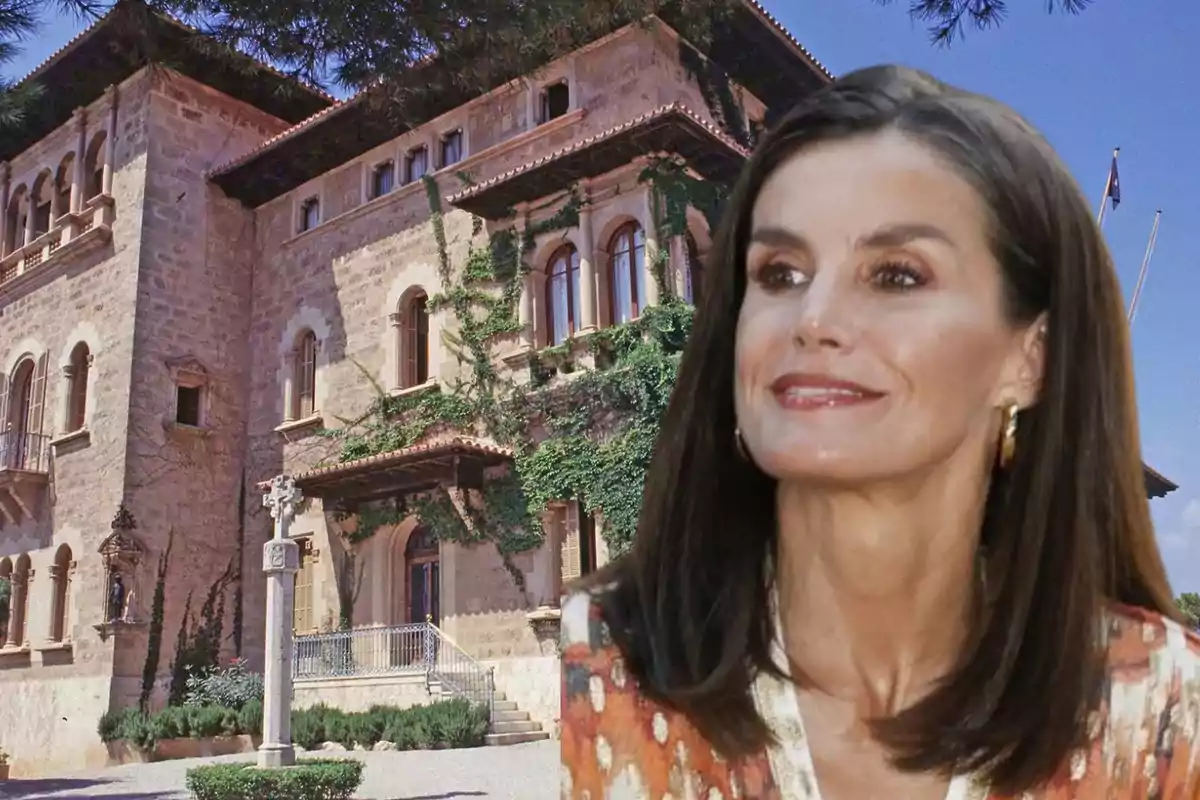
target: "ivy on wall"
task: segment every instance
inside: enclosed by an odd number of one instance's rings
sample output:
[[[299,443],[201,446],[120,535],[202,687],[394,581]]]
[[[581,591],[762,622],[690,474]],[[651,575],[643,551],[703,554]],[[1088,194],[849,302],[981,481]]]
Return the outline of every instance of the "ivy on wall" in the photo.
[[[697,208],[714,224],[724,188],[691,176],[682,160],[653,160],[638,177],[654,191],[652,206],[659,250],[649,268],[659,285],[661,301],[630,323],[596,331],[585,340],[543,349],[529,357],[529,381],[521,386],[497,367],[497,345],[509,345],[521,329],[516,313],[523,282],[531,267],[528,261],[538,236],[577,226],[582,202],[573,190],[529,214],[561,206],[547,218],[492,232],[485,240],[482,221],[475,219],[466,256],[460,265],[452,263],[444,226],[440,189],[432,176],[424,177],[430,208],[430,227],[437,246],[441,291],[429,299],[431,311],[445,311],[454,319],[445,341],[464,370],[441,390],[393,397],[376,384],[376,400],[358,420],[340,429],[322,432],[339,443],[337,458],[343,462],[407,447],[438,430],[488,437],[515,452],[513,466],[504,476],[489,478],[481,490],[444,489],[413,498],[366,505],[357,510],[357,527],[345,536],[353,545],[413,514],[442,541],[494,545],[516,585],[524,591],[524,577],[511,557],[539,546],[544,538],[539,515],[549,502],[575,500],[604,518],[603,535],[612,554],[624,552],[636,531],[645,473],[677,373],[680,354],[691,330],[693,308],[678,297],[666,275],[669,238],[687,231],[687,208]],[[594,357],[595,368],[583,368],[574,357],[584,346]],[[570,380],[552,380],[556,374],[571,374]]]

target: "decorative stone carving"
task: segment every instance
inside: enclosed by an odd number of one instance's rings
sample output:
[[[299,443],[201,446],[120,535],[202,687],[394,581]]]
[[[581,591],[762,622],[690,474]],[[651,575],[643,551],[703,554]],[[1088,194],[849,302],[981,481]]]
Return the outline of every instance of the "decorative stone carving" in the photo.
[[[300,549],[298,543],[290,539],[273,539],[264,544],[263,559],[263,570],[268,573],[281,572],[295,572],[299,570],[299,557]]]
[[[105,584],[107,589],[101,623],[95,626],[101,633],[102,638],[106,638],[112,627],[119,623],[131,624],[136,621],[136,599],[140,594],[140,569],[145,551],[135,532],[138,523],[123,502],[118,508],[111,524],[111,531],[98,548],[103,560]]]
[[[542,606],[526,615],[529,623],[538,642],[540,652],[544,655],[561,655],[561,609],[547,606]]]

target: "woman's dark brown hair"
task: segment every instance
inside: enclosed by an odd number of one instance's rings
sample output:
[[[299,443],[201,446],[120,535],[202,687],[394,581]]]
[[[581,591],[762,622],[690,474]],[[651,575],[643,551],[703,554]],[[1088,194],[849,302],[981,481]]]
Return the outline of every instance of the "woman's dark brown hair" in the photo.
[[[1153,533],[1141,470],[1130,354],[1121,290],[1092,213],[1073,179],[1047,143],[1017,114],[995,101],[950,87],[912,69],[877,67],[851,73],[803,101],[765,136],[734,187],[710,254],[700,308],[646,483],[640,527],[632,551],[591,580],[616,642],[644,693],[683,712],[726,757],[735,758],[758,750],[772,741],[749,690],[757,670],[779,671],[768,655],[773,632],[766,570],[776,537],[775,482],[739,456],[735,443],[734,382],[735,326],[746,285],[744,261],[752,206],[766,178],[793,154],[816,143],[895,130],[928,148],[973,186],[990,212],[990,235],[1006,288],[1006,313],[1016,325],[1050,312],[1040,403],[1021,415],[1015,460],[992,478],[982,531],[988,594],[958,665],[932,693],[894,718],[876,721],[875,731],[902,769],[918,771],[984,770],[1002,793],[1031,789],[1052,775],[1081,740],[1104,681],[1103,612],[1107,601],[1135,605],[1178,618]]]

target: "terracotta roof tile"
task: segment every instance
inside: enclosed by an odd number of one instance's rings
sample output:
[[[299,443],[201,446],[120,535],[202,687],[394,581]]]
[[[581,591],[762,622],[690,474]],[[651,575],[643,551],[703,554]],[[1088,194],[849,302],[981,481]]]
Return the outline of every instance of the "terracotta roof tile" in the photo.
[[[604,131],[582,139],[474,185],[447,198],[448,203],[455,204],[531,170],[640,126],[673,114],[680,115],[701,127],[716,139],[744,157],[749,157],[749,151],[710,122],[681,103],[676,102],[659,107]]]
[[[824,76],[830,80],[834,79],[832,73],[784,26],[760,3],[755,0],[744,0],[747,4],[760,14],[764,19],[793,45],[821,71]]]
[[[119,2],[69,40],[18,81],[17,86],[36,77],[76,46],[90,37],[115,15],[123,10],[123,5]],[[251,61],[261,68],[277,76],[293,82],[331,102],[335,99],[323,90],[287,74],[270,64],[262,61],[236,48],[231,48],[235,52]],[[153,14],[162,20],[192,34],[204,36],[203,32],[175,17],[160,11],[152,10]]]
[[[267,139],[241,156],[234,159],[209,171],[205,176],[209,179],[232,171],[253,160],[261,154],[311,128],[327,118],[331,117],[360,102],[370,88],[360,91],[348,99],[340,101],[336,100],[329,106],[321,110],[304,120]]]
[[[437,455],[458,452],[486,455],[503,458],[511,458],[513,454],[510,449],[491,444],[473,437],[457,436],[432,441],[389,452],[313,469],[295,476],[297,482],[311,481],[315,479],[332,478],[348,473],[362,471],[371,467],[383,467],[426,454]],[[260,488],[269,487],[269,481],[259,483]]]

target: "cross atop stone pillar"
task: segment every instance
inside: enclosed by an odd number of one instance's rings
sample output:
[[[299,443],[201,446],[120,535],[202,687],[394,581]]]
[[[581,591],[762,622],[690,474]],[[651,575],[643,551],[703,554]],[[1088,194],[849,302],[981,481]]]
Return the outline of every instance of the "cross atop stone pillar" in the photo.
[[[270,490],[263,495],[263,506],[269,509],[274,522],[274,536],[263,547],[263,569],[267,577],[266,652],[264,675],[264,715],[262,729],[263,740],[259,750],[258,765],[265,768],[289,766],[295,763],[295,752],[291,740],[290,718],[292,693],[292,630],[294,599],[294,576],[299,568],[299,545],[289,538],[289,528],[302,497],[291,476],[279,475],[272,480]]]

